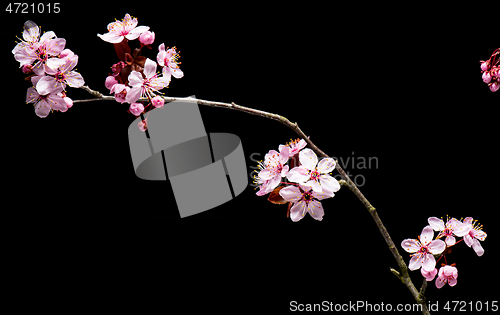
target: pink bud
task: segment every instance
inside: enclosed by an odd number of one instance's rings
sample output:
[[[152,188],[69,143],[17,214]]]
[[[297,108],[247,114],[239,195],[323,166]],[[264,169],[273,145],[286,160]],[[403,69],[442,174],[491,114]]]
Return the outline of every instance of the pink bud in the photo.
[[[144,106],[140,103],[132,103],[129,108],[129,111],[136,116],[140,116],[140,115],[144,110]]]
[[[155,108],[162,107],[164,104],[164,99],[160,96],[155,96],[155,97],[151,99],[151,101],[152,103]]]
[[[141,131],[143,131],[147,130],[147,123],[146,119],[143,120],[138,123],[138,126]]]
[[[34,72],[32,70],[33,66],[29,64],[27,64],[22,67],[22,72],[26,74],[30,74]]]
[[[114,85],[118,83],[118,82],[114,76],[108,76],[105,81],[105,84],[106,88],[111,89]]]
[[[490,83],[491,81],[491,74],[488,72],[484,72],[482,76],[483,81],[486,83]]]
[[[489,60],[487,61],[485,61],[481,63],[481,70],[485,71],[489,70],[490,66],[490,64]]]
[[[67,108],[71,108],[73,106],[73,102],[71,98],[67,97],[64,97],[63,99],[65,102],[67,106]]]
[[[139,36],[139,38],[140,42],[144,45],[149,45],[153,43],[155,39],[155,35],[154,32],[147,31],[143,33]]]
[[[490,90],[493,92],[495,92],[499,90],[500,86],[499,82],[497,81],[495,82],[494,82],[490,85],[489,86]]]

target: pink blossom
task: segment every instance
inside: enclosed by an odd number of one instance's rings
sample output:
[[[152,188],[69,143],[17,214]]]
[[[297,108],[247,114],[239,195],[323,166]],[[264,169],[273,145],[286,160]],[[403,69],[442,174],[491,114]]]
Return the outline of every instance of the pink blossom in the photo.
[[[490,61],[488,60],[486,61],[482,61],[481,64],[481,70],[486,71],[488,71],[490,67]]]
[[[177,61],[180,56],[176,51],[176,47],[174,47],[165,51],[165,46],[163,42],[159,47],[159,52],[157,55],[157,60],[159,65],[163,67],[162,71],[165,77],[170,81],[172,76],[176,78],[182,78],[184,74],[183,73],[178,66],[179,62]]]
[[[36,115],[42,118],[47,117],[51,110],[59,110],[63,112],[67,111],[68,107],[65,101],[62,97],[55,94],[40,95],[34,87],[30,87],[27,91],[27,95],[26,100],[27,103],[34,103]]]
[[[103,35],[99,34],[97,35],[103,40],[110,43],[118,43],[122,42],[125,38],[129,40],[133,40],[139,37],[141,33],[148,31],[149,27],[145,26],[141,26],[137,27],[138,22],[137,18],[133,18],[127,13],[122,21],[116,21],[108,24],[108,33]]]
[[[63,59],[65,63],[57,68],[53,69],[47,67],[45,72],[52,76],[45,76],[40,79],[37,84],[36,88],[39,93],[43,95],[51,93],[58,93],[64,91],[67,84],[71,87],[77,88],[83,86],[84,80],[82,76],[78,72],[72,71],[78,62],[78,56],[74,54],[71,58],[67,58]]]
[[[491,74],[488,72],[484,72],[482,75],[483,82],[486,83],[490,83],[491,81]]]
[[[427,281],[432,281],[438,272],[437,268],[435,268],[431,271],[430,272],[425,270],[424,268],[421,268],[421,273]]]
[[[482,256],[484,254],[484,250],[479,242],[480,241],[484,241],[487,235],[482,229],[482,225],[478,225],[476,220],[474,221],[472,217],[468,217],[464,219],[463,223],[469,225],[470,227],[468,234],[463,237],[464,242],[470,247],[472,247],[478,256]]]
[[[139,41],[144,45],[149,45],[153,43],[155,39],[155,33],[153,32],[147,31],[143,33],[139,36]]]
[[[318,164],[318,159],[315,153],[310,149],[303,149],[299,154],[299,160],[302,165],[295,167],[288,173],[287,178],[293,182],[299,183],[305,186],[310,186],[316,192],[322,192],[333,195],[333,193],[340,189],[340,185],[336,179],[327,174],[333,170],[336,164],[334,159],[328,158],[322,159]]]
[[[153,60],[147,59],[145,63],[144,70],[144,74],[147,78],[143,78],[143,76],[140,72],[134,71],[131,72],[128,78],[129,84],[132,87],[130,91],[128,91],[126,98],[126,102],[131,103],[136,102],[139,98],[143,97],[154,98],[154,92],[157,92],[159,90],[168,86],[169,82],[165,77],[159,77],[156,73],[157,64]]]
[[[456,285],[457,283],[458,272],[456,267],[448,265],[445,265],[439,269],[438,276],[436,279],[435,283],[437,288],[441,288],[447,283],[452,287]]]
[[[290,216],[292,221],[296,222],[300,220],[305,216],[306,212],[310,214],[314,219],[318,220],[322,220],[324,214],[324,210],[321,203],[318,201],[326,198],[333,197],[330,195],[313,191],[310,187],[299,185],[299,187],[294,186],[290,185],[281,189],[279,193],[286,200],[293,203],[293,204],[290,210]]]
[[[458,220],[454,218],[448,219],[445,226],[444,221],[435,217],[430,217],[428,220],[429,225],[436,231],[440,232],[436,238],[440,238],[446,236],[445,243],[449,246],[454,245],[456,241],[454,235],[461,237],[467,234],[470,229],[470,225],[464,224]]]
[[[279,153],[274,150],[270,150],[265,156],[265,160],[258,165],[261,170],[258,174],[258,177],[256,178],[256,182],[261,185],[261,189],[256,194],[260,196],[269,193],[277,187],[281,183],[281,178],[287,175],[289,169],[288,165],[285,165],[288,160],[289,152],[288,147],[282,147]]]
[[[289,158],[290,157],[293,157],[294,155],[298,154],[300,150],[302,150],[306,145],[307,147],[307,142],[303,139],[295,139],[297,140],[292,140],[288,143],[286,143],[286,146],[288,146],[290,154]],[[279,148],[280,150],[283,145],[280,145]]]
[[[66,42],[65,38],[55,38],[55,33],[51,31],[43,34],[41,37],[39,42],[28,46],[24,46],[24,49],[15,49],[16,51],[14,55],[15,59],[19,62],[21,66],[35,63],[33,66],[33,72],[40,76],[44,74],[47,67],[51,69],[54,69],[64,64],[66,60],[58,58],[51,58],[49,57],[59,55],[64,49]]]
[[[27,21],[26,21],[24,25],[23,38],[25,40],[21,40],[15,47],[12,51],[12,54],[16,55],[15,54],[20,51],[28,48],[33,49],[34,45],[38,43],[39,42],[40,32],[40,28],[33,22],[29,20]]]
[[[418,240],[416,239],[405,239],[401,244],[404,250],[410,253],[415,253],[410,260],[409,265],[409,270],[415,270],[421,267],[426,271],[431,272],[435,267],[436,262],[433,255],[439,254],[443,252],[446,246],[445,242],[441,240],[432,240],[434,235],[433,230],[431,226],[426,226],[423,230]]]
[[[498,81],[494,82],[489,85],[489,87],[492,92],[495,92],[499,90],[500,86],[500,82]]]
[[[141,120],[138,124],[139,129],[142,131],[148,130],[147,129],[147,120],[145,119],[143,120]]]
[[[151,101],[152,105],[156,108],[162,107],[164,105],[165,101],[162,96],[155,96],[155,97],[151,99]]]
[[[143,104],[139,103],[132,103],[129,108],[129,111],[136,116],[140,116],[140,114],[144,111],[144,107]]]
[[[130,89],[130,87],[126,86],[123,84],[116,84],[112,86],[110,90],[111,93],[115,93],[115,100],[118,102],[124,104],[122,103],[126,102],[126,98],[127,94]]]

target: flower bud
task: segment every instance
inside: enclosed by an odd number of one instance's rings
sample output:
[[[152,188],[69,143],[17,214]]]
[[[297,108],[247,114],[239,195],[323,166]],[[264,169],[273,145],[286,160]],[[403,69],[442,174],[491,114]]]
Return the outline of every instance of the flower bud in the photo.
[[[155,35],[154,32],[147,31],[143,33],[139,36],[139,38],[140,42],[144,45],[149,45],[153,43],[155,39]]]
[[[494,82],[490,85],[489,86],[490,90],[493,92],[494,92],[498,91],[500,87],[500,83],[497,81],[495,82]]]
[[[32,70],[33,66],[29,64],[25,64],[27,65],[23,65],[22,70],[22,72],[26,74],[30,74],[34,72]]]
[[[105,84],[106,88],[111,89],[114,85],[118,83],[118,82],[114,76],[108,76],[105,81]]]
[[[486,71],[488,71],[490,67],[490,64],[489,60],[487,61],[485,61],[481,63],[481,70]]]
[[[144,106],[140,103],[132,103],[129,108],[129,111],[136,116],[140,116],[140,115],[144,110]]]
[[[491,81],[491,74],[488,72],[484,72],[482,76],[482,78],[485,84],[486,83],[490,83]]]
[[[143,131],[147,130],[147,123],[146,119],[143,120],[138,123],[138,126],[141,131]]]
[[[155,97],[151,99],[151,102],[155,108],[162,107],[164,104],[164,99],[160,96],[155,96]]]

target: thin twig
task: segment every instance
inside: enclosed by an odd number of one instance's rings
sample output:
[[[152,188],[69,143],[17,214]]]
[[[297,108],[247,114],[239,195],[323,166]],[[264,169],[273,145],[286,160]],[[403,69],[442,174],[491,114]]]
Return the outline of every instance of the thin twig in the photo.
[[[397,249],[388,232],[382,222],[375,208],[370,203],[337,162],[336,169],[342,177],[341,184],[347,186],[359,199],[371,215],[390,250],[396,260],[400,270],[400,273],[391,268],[391,272],[395,274],[408,289],[411,293],[416,301],[421,305],[423,314],[430,314],[425,304],[425,294],[426,280],[419,293],[411,280],[408,273],[408,269],[404,260]],[[325,157],[330,157],[318,148],[300,128],[297,123],[293,123],[284,116],[279,115],[238,105],[234,103],[227,103],[210,101],[188,97],[187,98],[171,97],[163,97],[166,102],[181,101],[190,101],[195,102],[200,105],[231,109],[275,120],[287,126],[296,132],[300,137],[306,141],[310,148],[320,156]],[[76,100],[72,103],[87,102],[98,100],[115,100],[114,96],[105,96],[98,92],[91,90],[87,85],[80,88],[82,88],[88,92],[96,98],[88,100]],[[142,98],[137,101],[147,102],[148,98]]]

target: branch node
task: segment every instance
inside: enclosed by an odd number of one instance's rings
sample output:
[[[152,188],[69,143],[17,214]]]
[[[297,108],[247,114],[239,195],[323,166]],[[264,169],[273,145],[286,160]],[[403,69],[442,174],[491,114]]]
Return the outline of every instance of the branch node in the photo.
[[[399,272],[391,267],[390,270],[399,280],[401,280],[401,276]]]

